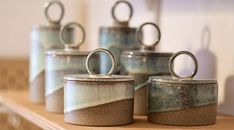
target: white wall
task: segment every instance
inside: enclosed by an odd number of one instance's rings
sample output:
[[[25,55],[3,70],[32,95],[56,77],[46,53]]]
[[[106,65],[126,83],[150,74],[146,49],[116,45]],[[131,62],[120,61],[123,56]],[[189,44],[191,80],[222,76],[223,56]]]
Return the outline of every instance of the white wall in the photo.
[[[234,37],[233,38],[234,30],[234,1],[230,0],[159,0],[159,2],[156,0],[130,0],[133,4],[135,10],[133,18],[130,24],[132,26],[139,26],[142,22],[150,21],[159,22],[162,33],[162,40],[157,47],[157,51],[169,52],[167,51],[175,52],[181,50],[189,50],[195,54],[199,62],[199,72],[197,77],[204,78],[217,78],[219,85],[219,111],[234,115],[234,90],[233,86],[234,82],[234,53],[233,49]],[[0,3],[0,57],[28,57],[30,48],[30,29],[32,25],[41,24],[45,24],[46,22],[43,13],[43,6],[46,0],[22,0],[18,1],[14,0],[1,0]],[[99,26],[107,26],[113,23],[110,13],[110,9],[112,5],[116,0],[62,0],[65,6],[66,12],[63,23],[73,20],[81,23],[86,27],[87,37],[86,43],[82,47],[83,50],[91,50],[98,47],[98,30]],[[186,59],[178,66],[178,70],[185,73],[191,69],[191,63]],[[125,13],[125,9],[119,12]],[[148,39],[154,37],[154,35],[148,37]]]

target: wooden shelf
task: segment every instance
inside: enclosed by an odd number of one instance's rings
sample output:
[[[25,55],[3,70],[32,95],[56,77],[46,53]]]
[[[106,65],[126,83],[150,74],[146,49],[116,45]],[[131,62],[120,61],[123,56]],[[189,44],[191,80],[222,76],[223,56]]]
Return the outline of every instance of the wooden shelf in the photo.
[[[92,127],[73,125],[64,122],[64,118],[63,114],[58,114],[50,113],[45,111],[45,106],[41,104],[32,104],[29,100],[28,95],[28,91],[7,91],[5,92],[1,92],[0,95],[0,103],[12,111],[18,114],[24,118],[25,118],[43,129],[50,130],[104,130],[131,130],[129,129],[138,130],[165,130],[170,129],[177,130],[186,129],[184,130],[199,129],[208,129],[206,130],[215,129],[234,129],[234,118],[233,116],[221,115],[217,116],[217,122],[215,125],[205,126],[197,126],[187,127],[175,126],[159,125],[147,122],[146,117],[142,116],[135,116],[134,119],[134,123],[129,125],[113,127]]]

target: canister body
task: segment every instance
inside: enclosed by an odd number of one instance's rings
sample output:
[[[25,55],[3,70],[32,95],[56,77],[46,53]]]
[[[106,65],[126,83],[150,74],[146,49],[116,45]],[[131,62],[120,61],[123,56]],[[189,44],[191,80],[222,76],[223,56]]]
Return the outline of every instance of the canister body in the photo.
[[[149,79],[148,88],[148,106],[149,112],[148,117],[148,121],[161,124],[178,125],[205,125],[214,124],[216,120],[217,98],[217,94],[218,88],[217,83],[192,82],[182,83],[180,81],[176,82],[172,82],[150,81]]]
[[[99,81],[100,82],[94,81],[85,82],[79,81],[80,82],[74,81],[68,81],[65,79],[65,118],[65,122],[81,125],[96,126],[111,126],[128,124],[133,122],[133,112],[134,94],[133,81],[110,82],[106,81],[107,82]]]
[[[59,33],[60,27],[40,26],[38,27],[33,27],[32,31],[31,32],[31,45],[30,64],[30,100],[34,103],[44,103],[45,101],[45,82],[44,78],[45,70],[45,52],[50,49],[56,49],[63,48],[63,44],[60,41],[59,37]],[[67,39],[71,39],[73,34],[71,30],[66,30],[66,35]]]
[[[123,53],[121,57],[121,62],[123,66],[123,68],[122,73],[134,76],[135,80],[135,91],[134,110],[134,114],[137,115],[147,115],[147,109],[148,111],[147,104],[147,82],[149,77],[153,75],[170,75],[168,64],[170,58],[172,54],[171,53],[165,54],[159,55],[161,54],[151,55],[137,55],[125,54]]]
[[[63,77],[67,74],[83,74],[88,73],[85,67],[85,61],[88,54],[89,53],[71,54],[61,54],[63,55],[55,54],[49,54],[48,52],[46,60],[46,71],[45,75],[46,81],[46,110],[50,112],[63,113],[64,113],[64,81]],[[99,69],[99,58],[99,56],[92,57],[90,61],[92,66],[91,66],[95,72]]]
[[[120,57],[123,50],[135,50],[140,48],[140,44],[136,38],[135,39],[136,32],[136,28],[123,27],[119,26],[121,27],[116,26],[118,27],[101,27],[99,33],[99,41],[100,47],[110,50],[114,55],[116,59],[116,66],[117,66],[114,73],[117,74],[119,74],[121,69],[120,62]],[[109,70],[111,65],[111,61],[108,57],[107,55],[101,55],[101,61],[100,72],[103,73],[107,73]]]

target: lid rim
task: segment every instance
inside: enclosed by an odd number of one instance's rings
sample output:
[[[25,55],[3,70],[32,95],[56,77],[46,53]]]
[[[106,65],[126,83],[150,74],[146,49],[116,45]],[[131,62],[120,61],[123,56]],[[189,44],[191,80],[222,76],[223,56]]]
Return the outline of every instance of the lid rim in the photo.
[[[68,75],[64,76],[64,80],[67,81],[71,81],[86,82],[105,82],[103,81],[108,82],[121,82],[134,81],[134,77],[129,75],[110,75],[110,76],[98,74],[98,75],[81,74],[70,74],[72,75]]]
[[[173,77],[167,76],[160,77],[158,76],[151,76],[148,81],[151,82],[155,82],[168,83],[187,84],[187,83],[190,84],[197,84],[201,83],[212,84],[217,84],[217,80],[215,79],[177,79],[179,78],[175,79]]]

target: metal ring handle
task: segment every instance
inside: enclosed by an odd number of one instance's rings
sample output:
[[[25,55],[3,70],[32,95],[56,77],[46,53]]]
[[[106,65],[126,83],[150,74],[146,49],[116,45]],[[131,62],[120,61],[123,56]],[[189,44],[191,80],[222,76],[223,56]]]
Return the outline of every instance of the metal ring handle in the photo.
[[[154,47],[160,42],[161,38],[161,33],[160,29],[157,24],[151,22],[147,22],[143,24],[137,29],[137,31],[136,36],[139,42],[143,45],[147,47]],[[156,40],[153,44],[149,46],[149,45],[144,44],[142,36],[142,30],[144,26],[147,26],[145,25],[150,25],[156,28],[156,29],[158,33],[158,40]]]
[[[115,21],[119,23],[128,23],[131,19],[133,14],[133,10],[132,5],[127,1],[121,0],[119,1],[118,1],[113,5],[112,10],[112,16]],[[129,7],[130,11],[128,19],[129,20],[123,21],[118,20],[118,19],[115,15],[115,9],[117,6],[118,5],[121,3],[124,3],[125,4]]]
[[[59,1],[55,0],[51,0],[53,1],[46,2],[45,7],[44,5],[44,10],[45,16],[49,23],[52,24],[59,25],[61,20],[62,20],[63,16],[64,16],[64,12],[65,12],[63,4]],[[49,16],[48,12],[49,8],[53,5],[55,5],[55,4],[59,5],[60,9],[61,9],[61,13],[59,19],[57,20],[52,20]]]
[[[86,59],[86,68],[89,74],[93,75],[97,75],[90,67],[89,65],[89,61],[92,55],[98,52],[103,52],[109,55],[111,59],[112,65],[111,69],[110,70],[107,74],[108,76],[112,75],[116,67],[116,60],[114,56],[109,50],[103,48],[100,48],[96,49],[90,53],[89,54]]]
[[[61,28],[60,33],[60,38],[61,42],[65,45],[65,49],[74,48],[79,48],[81,44],[83,44],[85,40],[86,36],[84,27],[80,24],[75,22],[70,22],[68,23]],[[74,43],[72,44],[67,41],[66,42],[65,35],[65,30],[69,28],[71,26],[76,26],[81,29],[83,37],[82,38],[78,43]]]
[[[169,63],[169,68],[170,72],[172,75],[173,76],[181,79],[192,78],[195,76],[198,70],[198,63],[195,57],[191,52],[187,51],[180,51],[176,53],[170,58]],[[195,65],[195,67],[194,71],[191,75],[183,77],[182,77],[176,74],[174,70],[174,61],[177,56],[182,55],[180,54],[184,54],[187,55],[191,57]]]

